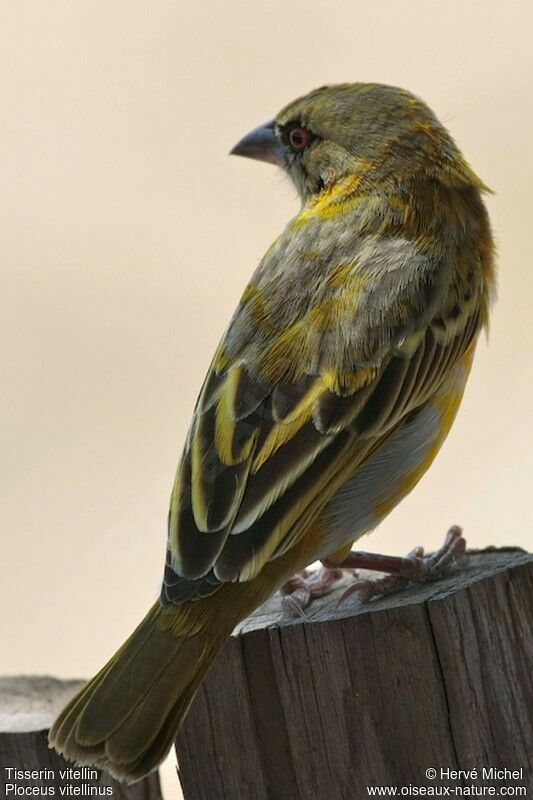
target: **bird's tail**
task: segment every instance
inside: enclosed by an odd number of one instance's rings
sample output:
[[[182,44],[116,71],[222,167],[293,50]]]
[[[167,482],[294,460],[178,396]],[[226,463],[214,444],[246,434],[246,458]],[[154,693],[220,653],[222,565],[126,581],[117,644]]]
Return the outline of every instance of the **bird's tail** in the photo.
[[[197,601],[191,614],[191,603],[164,607],[157,602],[125,643],[103,668],[68,704],[55,722],[49,734],[50,744],[68,759],[81,764],[92,764],[103,768],[119,779],[132,783],[155,768],[170,749],[175,735],[199,684],[215,656],[229,636],[236,620],[226,620],[225,624],[205,625],[206,619],[199,619],[198,611],[210,617],[216,604]]]

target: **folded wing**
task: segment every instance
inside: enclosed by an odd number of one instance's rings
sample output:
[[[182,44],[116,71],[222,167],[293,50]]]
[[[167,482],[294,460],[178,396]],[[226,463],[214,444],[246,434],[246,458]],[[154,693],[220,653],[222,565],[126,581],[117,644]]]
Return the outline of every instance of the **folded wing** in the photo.
[[[401,258],[387,258],[387,241],[380,246],[368,247],[346,265],[316,269],[295,291],[293,272],[283,292],[283,275],[272,287],[268,271],[261,267],[247,290],[214,359],[198,401],[173,490],[169,519],[168,552],[162,594],[163,603],[176,603],[213,593],[222,582],[252,580],[266,562],[289,549],[304,533],[338,488],[408,414],[425,403],[477,335],[479,324],[476,292],[459,305],[452,292],[450,276],[407,244]]]

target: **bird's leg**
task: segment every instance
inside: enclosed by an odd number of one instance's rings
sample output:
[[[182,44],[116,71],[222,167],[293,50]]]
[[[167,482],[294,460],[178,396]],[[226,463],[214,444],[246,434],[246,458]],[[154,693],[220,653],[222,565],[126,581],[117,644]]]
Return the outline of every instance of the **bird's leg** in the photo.
[[[336,568],[357,568],[388,573],[385,577],[374,580],[356,580],[341,596],[339,604],[355,593],[364,604],[374,597],[387,595],[402,588],[411,582],[422,582],[439,577],[452,565],[461,559],[466,549],[466,542],[459,527],[454,525],[448,532],[443,547],[426,557],[422,547],[417,547],[405,557],[397,557],[352,551],[341,564],[337,564]],[[333,566],[325,558],[322,563],[327,567]]]
[[[432,554],[425,556],[423,548],[417,546],[405,557],[388,556],[364,552],[351,551],[340,564],[323,558],[321,569],[314,571],[305,570],[294,576],[281,587],[282,607],[292,615],[305,616],[304,610],[313,600],[321,597],[330,591],[333,584],[349,573],[356,579],[340,597],[339,604],[355,593],[364,604],[374,597],[381,597],[404,588],[408,583],[428,581],[439,577],[451,566],[461,559],[465,552],[466,542],[459,527],[454,525],[448,532],[443,546]],[[384,577],[375,579],[360,579],[357,575],[358,569],[388,573]]]
[[[282,608],[292,616],[305,616],[304,610],[312,601],[325,595],[336,581],[342,578],[348,572],[355,573],[355,570],[345,568],[337,566],[329,566],[323,565],[320,569],[313,571],[306,570],[295,575],[283,584],[280,590],[282,597]]]

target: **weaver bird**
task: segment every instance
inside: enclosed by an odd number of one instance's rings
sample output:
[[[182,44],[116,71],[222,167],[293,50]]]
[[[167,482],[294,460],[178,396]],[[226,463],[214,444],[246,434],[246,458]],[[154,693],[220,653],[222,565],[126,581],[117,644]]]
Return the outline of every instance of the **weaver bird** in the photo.
[[[489,220],[480,195],[487,189],[467,164],[448,132],[423,102],[405,90],[376,84],[345,84],[320,88],[286,106],[274,119],[242,139],[232,152],[276,164],[290,177],[301,199],[301,210],[266,253],[252,277],[215,354],[202,387],[174,483],[168,523],[168,549],[161,596],[119,651],[64,709],[51,730],[50,741],[59,752],[78,763],[99,765],[121,780],[134,781],[155,768],[168,751],[200,681],[236,624],[309,564],[322,559],[328,565],[377,565],[405,578],[451,560],[461,547],[459,533],[453,530],[437,558],[424,559],[419,549],[406,560],[349,553],[353,542],[376,526],[418,482],[442,445],[460,404],[480,331],[487,323],[494,280],[493,249]]]

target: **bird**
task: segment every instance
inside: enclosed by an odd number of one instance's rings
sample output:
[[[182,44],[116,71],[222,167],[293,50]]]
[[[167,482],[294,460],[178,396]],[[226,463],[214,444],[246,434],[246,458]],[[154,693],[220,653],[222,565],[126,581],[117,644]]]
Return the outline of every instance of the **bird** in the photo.
[[[165,567],[160,596],[122,647],[60,713],[49,734],[50,745],[69,760],[102,768],[128,784],[153,771],[167,754],[203,677],[237,624],[280,588],[290,599],[295,582],[314,594],[305,569],[314,562],[323,561],[322,589],[339,568],[365,565],[384,570],[401,582],[451,563],[465,546],[459,529],[452,529],[438,554],[426,557],[418,547],[406,559],[354,552],[353,543],[374,529],[413,488],[432,463],[454,421],[470,371],[479,335],[487,327],[495,286],[495,248],[483,196],[491,191],[470,167],[449,132],[425,103],[406,89],[375,83],[348,83],[322,86],[289,103],[270,121],[252,130],[232,149],[233,154],[274,164],[292,181],[301,206],[260,261],[215,352],[195,406],[171,494]]]

